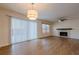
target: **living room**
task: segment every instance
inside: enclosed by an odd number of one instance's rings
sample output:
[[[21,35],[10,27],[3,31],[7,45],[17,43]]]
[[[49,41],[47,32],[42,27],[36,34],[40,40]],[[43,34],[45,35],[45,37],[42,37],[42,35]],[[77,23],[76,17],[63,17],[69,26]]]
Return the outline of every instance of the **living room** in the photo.
[[[0,3],[0,54],[3,55],[78,55],[79,53],[79,3]]]

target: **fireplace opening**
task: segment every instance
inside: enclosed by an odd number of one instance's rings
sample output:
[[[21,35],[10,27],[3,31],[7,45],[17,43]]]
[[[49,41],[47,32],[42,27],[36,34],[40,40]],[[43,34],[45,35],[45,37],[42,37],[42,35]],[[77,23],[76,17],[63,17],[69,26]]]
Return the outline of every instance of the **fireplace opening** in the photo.
[[[66,32],[60,32],[60,36],[68,36],[68,33]]]

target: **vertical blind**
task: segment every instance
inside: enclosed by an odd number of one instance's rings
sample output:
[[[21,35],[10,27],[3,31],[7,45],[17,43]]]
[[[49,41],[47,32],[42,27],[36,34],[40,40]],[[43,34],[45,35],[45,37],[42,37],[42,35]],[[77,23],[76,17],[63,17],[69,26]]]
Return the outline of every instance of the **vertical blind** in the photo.
[[[11,19],[11,41],[12,43],[16,43],[28,40],[31,40],[37,38],[37,22],[29,21],[28,21],[21,19],[13,17]]]

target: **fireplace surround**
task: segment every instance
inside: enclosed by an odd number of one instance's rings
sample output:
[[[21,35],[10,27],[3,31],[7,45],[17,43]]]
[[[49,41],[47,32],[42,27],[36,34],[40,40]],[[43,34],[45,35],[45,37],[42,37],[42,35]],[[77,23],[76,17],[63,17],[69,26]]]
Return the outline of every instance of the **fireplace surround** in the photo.
[[[58,33],[59,37],[67,37],[67,39],[70,35],[70,30],[72,30],[72,28],[58,28],[57,31],[58,29]]]

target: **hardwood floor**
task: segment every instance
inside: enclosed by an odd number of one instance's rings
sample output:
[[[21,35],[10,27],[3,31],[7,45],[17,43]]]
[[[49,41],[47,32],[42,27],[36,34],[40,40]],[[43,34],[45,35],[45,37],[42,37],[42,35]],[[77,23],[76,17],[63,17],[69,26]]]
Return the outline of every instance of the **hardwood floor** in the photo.
[[[79,40],[75,39],[69,39],[63,38],[53,37],[50,37],[42,39],[31,40],[33,41],[28,41],[16,44],[14,44],[14,45],[1,48],[0,49],[0,55],[78,55],[79,53]]]

